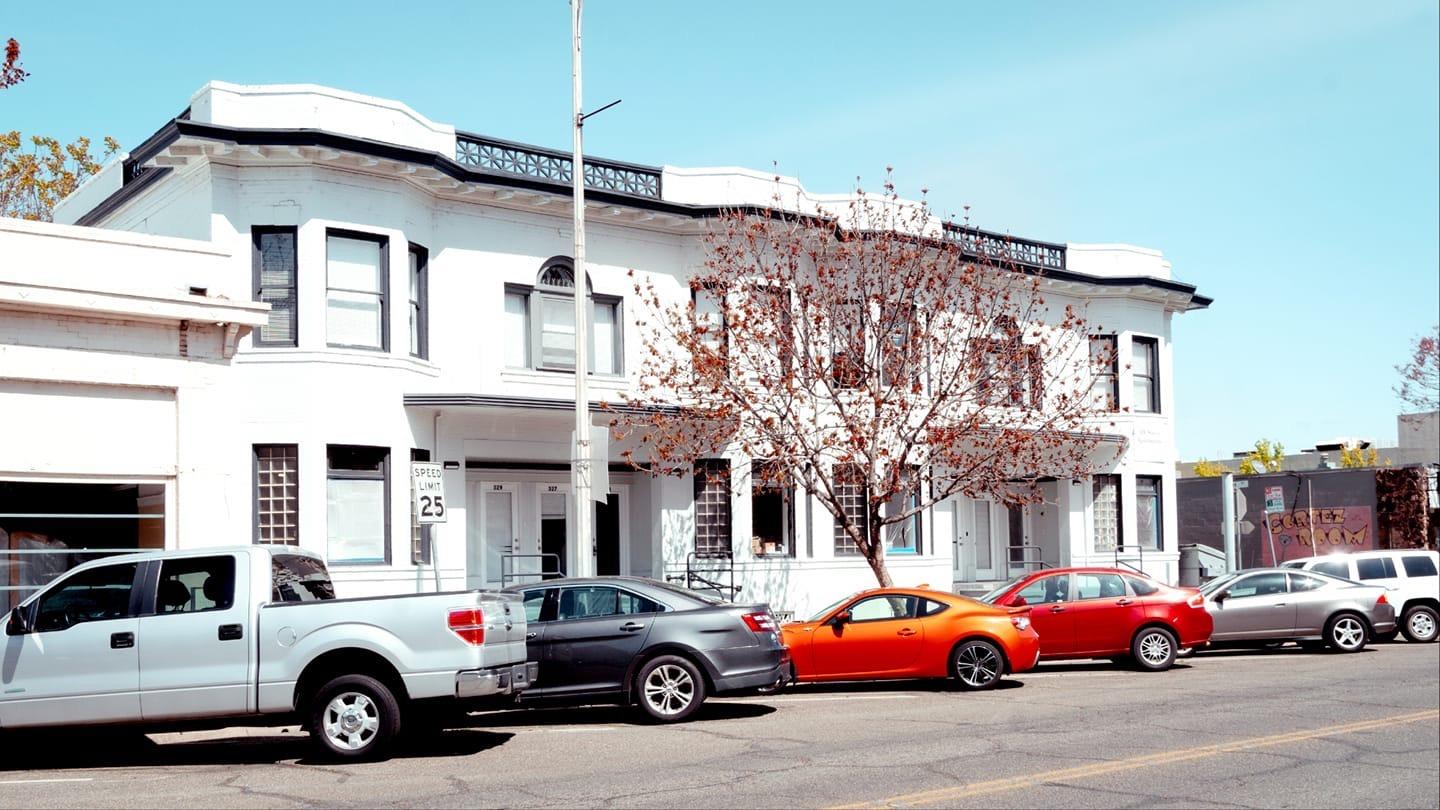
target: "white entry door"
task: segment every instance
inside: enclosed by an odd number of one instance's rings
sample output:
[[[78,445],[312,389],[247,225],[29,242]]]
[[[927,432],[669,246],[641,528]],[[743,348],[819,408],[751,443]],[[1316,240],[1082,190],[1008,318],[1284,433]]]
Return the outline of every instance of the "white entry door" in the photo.
[[[971,544],[976,581],[983,581],[1001,579],[1005,568],[1004,551],[998,547],[1001,533],[996,531],[996,512],[1003,516],[1003,509],[987,500],[976,500],[971,502],[973,510],[971,525]]]
[[[470,507],[479,518],[472,523],[467,545],[467,588],[496,588],[511,582],[501,582],[505,564],[503,558],[516,552],[518,530],[517,521],[517,487],[514,483],[477,482],[472,485]]]

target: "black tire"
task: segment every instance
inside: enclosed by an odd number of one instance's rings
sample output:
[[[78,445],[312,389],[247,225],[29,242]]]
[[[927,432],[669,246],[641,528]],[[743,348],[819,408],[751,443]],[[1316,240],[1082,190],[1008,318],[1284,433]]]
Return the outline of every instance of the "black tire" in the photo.
[[[1145,627],[1135,634],[1131,646],[1131,657],[1137,667],[1144,671],[1156,672],[1168,670],[1174,663],[1178,646],[1175,635],[1167,629],[1159,627]]]
[[[959,645],[952,656],[951,670],[960,688],[973,691],[980,691],[992,689],[999,683],[1005,669],[1004,657],[999,648],[990,642],[979,639],[972,639]]]
[[[1298,646],[1305,651],[1314,652],[1324,651],[1327,647],[1326,641],[1311,641],[1301,641],[1297,642]]]
[[[1369,635],[1369,627],[1364,618],[1353,612],[1341,612],[1331,617],[1325,627],[1325,643],[1337,652],[1348,653],[1358,652],[1364,649]]]
[[[683,722],[695,714],[706,699],[706,687],[704,677],[696,665],[684,657],[673,655],[662,655],[648,661],[639,670],[632,688],[636,703],[642,713],[651,721],[665,723]]]
[[[1426,605],[1415,605],[1405,610],[1402,619],[1400,630],[1408,641],[1415,643],[1433,643],[1440,637],[1440,614],[1434,607]],[[1417,622],[1420,626],[1416,627]]]
[[[315,692],[310,703],[308,730],[313,742],[324,757],[352,761],[379,758],[388,751],[401,730],[401,709],[393,693],[385,684],[369,676],[355,674],[333,678]]]

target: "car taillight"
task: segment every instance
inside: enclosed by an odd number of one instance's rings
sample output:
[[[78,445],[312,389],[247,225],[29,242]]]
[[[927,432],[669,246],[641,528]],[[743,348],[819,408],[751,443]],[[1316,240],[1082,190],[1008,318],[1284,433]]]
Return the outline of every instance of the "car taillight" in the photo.
[[[1382,592],[1377,599],[1376,606],[1389,604],[1389,603],[1384,593]]]
[[[479,646],[483,644],[485,639],[484,620],[484,613],[480,607],[451,609],[448,615],[448,628],[468,644]]]
[[[1192,608],[1202,608],[1204,605],[1204,595],[1197,593],[1188,598],[1186,604]]]
[[[1010,619],[1012,623],[1017,630],[1024,631],[1030,627],[1030,619],[1026,616],[1011,616]]]
[[[776,624],[772,616],[767,612],[755,612],[742,615],[742,619],[749,629],[757,633],[763,633],[774,632],[776,629]]]

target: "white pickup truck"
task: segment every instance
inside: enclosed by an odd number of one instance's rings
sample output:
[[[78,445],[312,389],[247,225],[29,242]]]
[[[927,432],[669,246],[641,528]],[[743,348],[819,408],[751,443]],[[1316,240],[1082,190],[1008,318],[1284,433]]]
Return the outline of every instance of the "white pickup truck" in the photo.
[[[155,726],[239,723],[252,716],[292,716],[304,725],[324,753],[349,760],[381,754],[400,732],[401,718],[428,707],[458,707],[467,699],[516,694],[536,678],[536,665],[526,661],[526,620],[517,595],[474,591],[337,600],[322,559],[289,546],[256,546],[142,553],[107,558],[79,565],[8,613],[0,667],[0,731],[32,727],[133,723]]]

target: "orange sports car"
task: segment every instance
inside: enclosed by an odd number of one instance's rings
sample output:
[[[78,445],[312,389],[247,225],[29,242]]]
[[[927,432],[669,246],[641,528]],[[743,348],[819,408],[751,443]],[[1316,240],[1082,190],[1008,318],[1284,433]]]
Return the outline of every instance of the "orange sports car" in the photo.
[[[964,689],[992,689],[1004,674],[1023,672],[1035,667],[1040,648],[1039,638],[1031,627],[1027,608],[994,607],[962,596],[921,588],[876,588],[846,597],[815,614],[809,621],[782,624],[782,640],[791,650],[794,682],[954,677]]]

